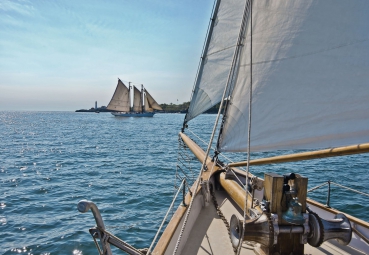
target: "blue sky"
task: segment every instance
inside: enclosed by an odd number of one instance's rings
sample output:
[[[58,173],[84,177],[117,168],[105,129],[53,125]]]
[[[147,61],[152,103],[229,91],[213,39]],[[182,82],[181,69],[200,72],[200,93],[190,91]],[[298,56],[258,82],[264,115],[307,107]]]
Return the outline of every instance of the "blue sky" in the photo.
[[[94,106],[94,102],[98,101],[99,106],[108,104],[115,89],[118,77],[124,81],[130,81],[138,85],[142,83],[159,103],[178,103],[189,101],[213,5],[213,0],[113,0],[106,1],[84,0],[62,0],[58,1],[40,0],[0,0],[0,111],[15,110],[51,110],[70,111]]]

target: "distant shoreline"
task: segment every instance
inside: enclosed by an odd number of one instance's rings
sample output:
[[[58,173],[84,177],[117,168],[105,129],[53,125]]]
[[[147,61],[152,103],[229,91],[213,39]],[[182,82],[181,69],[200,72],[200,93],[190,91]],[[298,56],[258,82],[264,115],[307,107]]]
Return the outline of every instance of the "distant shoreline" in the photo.
[[[114,111],[105,109],[101,109],[97,108],[98,109],[85,109],[75,110],[75,112],[87,112],[92,113],[109,112],[116,112]],[[188,111],[154,111],[157,113],[185,113]]]
[[[112,111],[107,109],[101,108],[95,108],[97,109],[92,108],[90,109],[82,109],[74,111],[76,112],[114,112]]]
[[[189,107],[190,102],[184,102],[186,103],[175,105],[177,104],[160,104],[160,105],[163,110],[164,111],[155,111],[158,113],[187,113],[187,111]],[[114,112],[114,111],[106,109],[106,108],[104,105],[103,107],[97,108],[83,109],[77,110],[74,112]],[[218,113],[219,108],[219,104],[217,104],[203,113],[211,114],[214,113]]]

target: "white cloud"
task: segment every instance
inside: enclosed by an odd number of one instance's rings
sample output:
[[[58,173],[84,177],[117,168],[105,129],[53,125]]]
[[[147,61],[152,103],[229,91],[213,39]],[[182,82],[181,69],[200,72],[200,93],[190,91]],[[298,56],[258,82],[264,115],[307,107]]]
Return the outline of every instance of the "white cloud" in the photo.
[[[2,0],[0,3],[0,10],[6,12],[13,12],[17,13],[21,15],[28,16],[33,16],[35,13],[35,9],[31,3],[32,2],[24,0],[16,1],[6,0]]]

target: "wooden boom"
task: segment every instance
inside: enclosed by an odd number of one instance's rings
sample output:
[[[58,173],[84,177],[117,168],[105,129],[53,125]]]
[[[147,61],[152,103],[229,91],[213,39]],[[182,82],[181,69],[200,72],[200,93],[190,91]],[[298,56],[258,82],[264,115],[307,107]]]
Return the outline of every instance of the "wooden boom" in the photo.
[[[250,165],[259,165],[277,163],[291,162],[305,160],[309,160],[314,159],[331,157],[348,155],[365,153],[369,153],[369,143],[362,144],[354,145],[344,147],[340,147],[315,151],[299,153],[292,154],[272,157],[252,160],[250,161]],[[240,162],[231,163],[227,166],[234,167],[247,166],[247,161],[242,161]]]

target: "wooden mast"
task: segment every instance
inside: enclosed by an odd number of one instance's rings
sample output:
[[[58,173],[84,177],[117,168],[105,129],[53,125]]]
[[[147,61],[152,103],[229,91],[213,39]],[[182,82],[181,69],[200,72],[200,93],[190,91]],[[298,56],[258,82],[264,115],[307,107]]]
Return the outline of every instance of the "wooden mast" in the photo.
[[[365,153],[369,153],[369,143],[364,143],[362,144],[354,145],[321,150],[299,153],[285,155],[266,158],[256,159],[250,161],[250,165],[258,165],[278,163],[291,162],[314,159],[331,157],[348,155]],[[238,167],[247,165],[247,161],[242,161],[240,162],[231,163],[227,166],[232,167]]]
[[[140,99],[141,113],[145,112],[144,111],[143,98],[143,84],[141,84],[141,95]]]
[[[131,91],[130,93],[131,89],[131,82],[129,82],[128,92],[129,98],[129,112],[132,112],[131,105]]]

